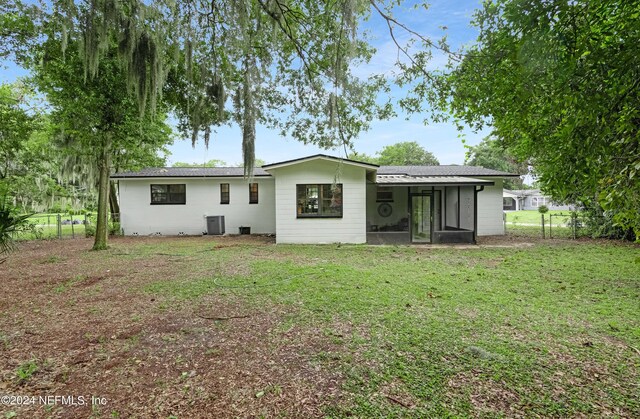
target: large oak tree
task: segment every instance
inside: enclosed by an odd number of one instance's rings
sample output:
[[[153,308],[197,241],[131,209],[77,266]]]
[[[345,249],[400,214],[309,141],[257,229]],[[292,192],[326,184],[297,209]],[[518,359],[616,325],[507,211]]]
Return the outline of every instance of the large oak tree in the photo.
[[[4,13],[2,37],[8,47],[0,48],[2,55],[12,54],[17,61],[37,73],[37,82],[61,114],[83,127],[64,127],[84,150],[91,149],[97,153],[96,168],[100,183],[96,249],[106,247],[107,184],[115,148],[130,151],[138,146],[132,143],[122,148],[114,146],[115,137],[123,138],[125,130],[133,134],[143,118],[153,118],[167,104],[178,118],[179,128],[195,142],[202,138],[207,145],[217,124],[236,123],[241,127],[245,174],[252,176],[256,125],[263,124],[301,141],[326,147],[349,146],[352,139],[376,116],[390,112],[388,107],[378,107],[374,98],[381,79],[361,80],[351,75],[350,66],[355,61],[368,59],[373,51],[358,37],[357,22],[368,13],[372,3],[361,0],[334,2],[268,0],[188,1],[90,0],[85,1],[55,1],[37,6],[1,3]],[[134,118],[130,112],[132,105],[138,106],[139,118]]]

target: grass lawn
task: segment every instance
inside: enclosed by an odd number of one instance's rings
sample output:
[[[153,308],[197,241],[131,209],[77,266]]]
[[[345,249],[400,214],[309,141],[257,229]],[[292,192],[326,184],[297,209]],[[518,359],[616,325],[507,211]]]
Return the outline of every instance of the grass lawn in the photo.
[[[4,411],[17,413],[19,417],[206,417],[468,417],[569,417],[640,417],[640,246],[583,240],[533,242],[487,240],[479,246],[435,247],[273,245],[267,238],[116,238],[107,252],[89,252],[90,240],[27,242],[0,267],[5,291],[0,296],[0,371],[4,395],[90,395],[103,397],[106,403],[94,406],[12,406]]]
[[[541,214],[535,210],[523,210],[519,211],[506,211],[506,219],[507,223],[516,225],[521,224],[532,224],[540,226],[541,224]],[[552,219],[554,226],[565,227],[570,223],[571,212],[566,210],[565,211],[557,210],[550,210],[545,215],[545,224],[548,224],[550,219],[549,215],[554,215]]]
[[[61,226],[61,233],[63,238],[72,238],[85,237],[85,224],[77,224],[73,225],[67,224]],[[41,224],[37,227],[38,229],[37,238],[52,239],[57,238],[58,232],[56,224],[48,225]],[[23,231],[16,238],[16,240],[32,240],[36,238],[36,235],[30,231]]]
[[[541,226],[541,215],[538,211],[532,210],[522,210],[520,211],[512,211],[506,212],[506,230],[509,235],[517,237],[542,237]],[[552,210],[545,214],[545,237],[564,238],[573,238],[573,231],[571,227],[571,211]],[[585,234],[583,230],[579,229],[576,232],[578,237]]]
[[[19,232],[14,238],[19,241],[38,239],[53,239],[58,238],[57,218],[58,214],[54,213],[37,213],[28,218],[29,223],[36,225],[37,233],[27,230]],[[70,215],[66,214],[60,214],[61,226],[61,238],[80,238],[85,237],[85,221],[94,226],[96,225],[96,214],[90,214]],[[72,224],[72,222],[79,222],[79,224]]]

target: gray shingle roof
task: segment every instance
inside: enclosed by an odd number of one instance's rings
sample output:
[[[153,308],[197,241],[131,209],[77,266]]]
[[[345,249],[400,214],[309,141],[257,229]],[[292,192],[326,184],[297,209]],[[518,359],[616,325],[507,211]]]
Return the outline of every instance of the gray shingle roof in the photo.
[[[244,169],[241,167],[167,167],[163,168],[148,168],[137,171],[120,172],[112,175],[111,178],[126,178],[165,177],[240,177],[244,176]],[[268,173],[260,168],[254,168],[254,176],[272,176]]]
[[[520,175],[474,166],[448,165],[441,165],[439,166],[380,166],[377,170],[377,175],[435,176],[443,177],[448,176],[477,177],[511,177]],[[244,169],[239,167],[166,167],[164,168],[148,168],[137,171],[120,172],[110,176],[114,178],[177,177],[240,177],[244,176]],[[261,168],[254,168],[254,176],[271,176],[269,173]],[[274,166],[280,163],[265,166],[265,167]],[[317,155],[321,157],[326,157],[323,155]],[[291,161],[296,161],[301,159]]]
[[[376,183],[380,185],[431,185],[435,186],[440,185],[493,185],[494,181],[476,179],[471,177],[449,176],[410,176],[397,174],[395,175],[376,175]]]
[[[482,177],[486,176],[507,177],[520,176],[517,174],[508,173],[476,166],[446,165],[441,165],[437,166],[380,166],[377,171],[377,175],[389,175],[404,174],[410,176],[478,176]]]

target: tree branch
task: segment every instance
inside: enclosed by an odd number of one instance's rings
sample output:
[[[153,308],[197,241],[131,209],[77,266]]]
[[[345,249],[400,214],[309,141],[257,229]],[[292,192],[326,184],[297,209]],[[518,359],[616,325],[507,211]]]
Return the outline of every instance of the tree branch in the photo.
[[[382,11],[375,1],[376,0],[369,0],[369,1],[373,7],[386,22],[394,42],[402,51],[406,55],[408,55],[405,49],[400,47],[397,42],[393,33],[393,27],[392,23],[403,29],[412,35],[415,36],[423,42],[431,47],[438,49],[453,58],[455,61],[460,62],[464,58],[464,54],[451,51],[448,47],[435,44],[428,38],[422,35],[410,28],[406,25],[398,21],[392,16]]]

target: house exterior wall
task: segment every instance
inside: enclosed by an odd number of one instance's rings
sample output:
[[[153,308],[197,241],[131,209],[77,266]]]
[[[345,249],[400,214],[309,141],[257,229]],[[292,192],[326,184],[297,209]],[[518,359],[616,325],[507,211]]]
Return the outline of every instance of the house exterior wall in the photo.
[[[521,205],[519,209],[524,210],[538,210],[539,206],[543,205],[542,200],[544,197],[544,203],[548,208],[550,210],[571,210],[572,208],[567,205],[559,205],[552,202],[550,198],[544,195],[539,194],[537,195],[525,196],[522,200],[523,205]],[[534,198],[535,197],[538,201],[536,205]]]
[[[251,227],[251,233],[275,233],[275,183],[273,178],[254,178],[253,182],[258,184],[258,204],[249,204],[249,189],[248,182],[242,178],[134,178],[130,179],[119,179],[119,187],[121,218],[121,226],[125,235],[148,235],[158,233],[165,235],[200,235],[206,231],[205,215],[225,215],[225,233],[238,234],[240,226]],[[186,184],[186,205],[151,205],[150,184]],[[220,183],[230,183],[230,204],[220,204]]]
[[[495,185],[489,186],[485,186],[484,190],[478,193],[478,208],[477,217],[478,225],[477,236],[496,235],[504,235],[503,206],[503,180],[498,178],[486,178],[493,181]]]
[[[333,161],[321,160],[312,160],[270,170],[275,179],[275,192],[276,243],[366,243],[366,185],[365,178],[366,172],[364,168]],[[334,184],[334,178],[336,183],[341,183],[343,188],[343,218],[297,218],[297,207],[296,184]]]
[[[205,216],[221,215],[225,217],[226,234],[237,234],[240,227],[250,227],[253,234],[276,233],[277,243],[365,243],[367,230],[374,225],[381,231],[391,231],[393,226],[406,226],[409,221],[409,189],[416,193],[424,187],[393,186],[392,214],[388,217],[378,215],[377,185],[367,181],[367,169],[361,166],[327,159],[313,159],[268,169],[272,177],[256,177],[253,181],[259,184],[259,203],[249,205],[249,186],[245,179],[238,177],[196,178],[189,177],[143,178],[119,178],[119,187],[121,214],[121,226],[126,235],[149,235],[159,233],[163,235],[199,235],[206,231]],[[342,183],[342,218],[297,218],[297,184],[329,184]],[[474,227],[473,186],[461,186],[459,196],[457,187],[436,187],[441,193],[435,203],[439,208],[434,211],[434,217],[439,218],[444,229],[445,209],[447,225],[470,229]],[[502,203],[502,179],[492,177],[495,186],[486,186],[482,192],[478,192],[477,235],[504,234]],[[186,184],[186,203],[182,205],[151,205],[151,184]],[[223,182],[230,184],[230,204],[220,204],[220,186]],[[457,223],[458,212],[461,219]],[[434,229],[439,229],[436,221]]]

